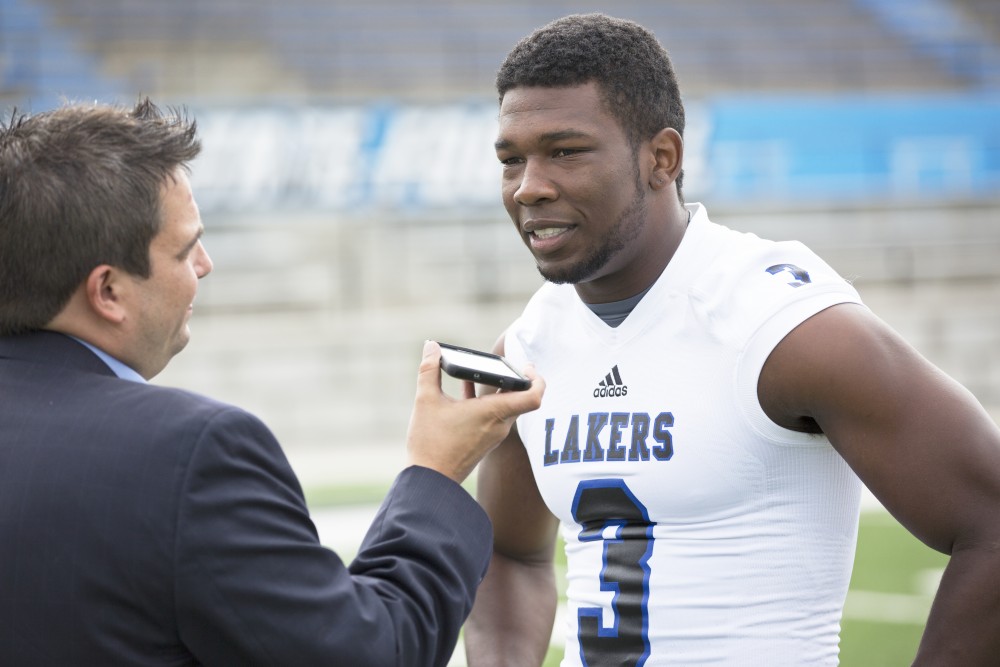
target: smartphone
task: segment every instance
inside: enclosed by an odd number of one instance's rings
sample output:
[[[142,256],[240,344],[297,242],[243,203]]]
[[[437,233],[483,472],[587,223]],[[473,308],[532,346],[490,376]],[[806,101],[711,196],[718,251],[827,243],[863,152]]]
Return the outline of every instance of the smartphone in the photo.
[[[531,380],[520,373],[504,358],[498,355],[438,342],[442,352],[441,367],[448,374],[455,378],[515,391],[528,389],[531,385]]]

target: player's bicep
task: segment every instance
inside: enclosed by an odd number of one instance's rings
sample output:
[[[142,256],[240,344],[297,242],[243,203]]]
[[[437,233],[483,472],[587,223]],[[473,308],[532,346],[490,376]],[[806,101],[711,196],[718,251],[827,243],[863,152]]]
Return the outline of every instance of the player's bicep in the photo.
[[[773,351],[761,376],[762,386],[779,396],[783,417],[797,416],[814,420],[857,474],[890,511],[919,538],[932,547],[949,553],[962,538],[978,539],[1000,505],[1000,431],[970,393],[927,361],[894,331],[862,306],[845,305],[832,307],[807,320],[789,334]]]
[[[557,521],[543,501],[536,485],[528,458],[514,426],[507,438],[480,463],[477,484],[477,498],[489,516],[494,525],[494,551],[514,559],[528,561],[550,561],[554,550],[557,526]]]

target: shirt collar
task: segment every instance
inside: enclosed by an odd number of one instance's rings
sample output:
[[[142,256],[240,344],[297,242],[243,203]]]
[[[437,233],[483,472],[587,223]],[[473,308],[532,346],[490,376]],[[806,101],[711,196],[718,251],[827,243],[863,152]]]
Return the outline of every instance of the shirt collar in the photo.
[[[135,382],[143,383],[147,383],[146,379],[133,369],[91,344],[74,336],[70,336],[75,340],[89,349],[101,359],[119,378]]]

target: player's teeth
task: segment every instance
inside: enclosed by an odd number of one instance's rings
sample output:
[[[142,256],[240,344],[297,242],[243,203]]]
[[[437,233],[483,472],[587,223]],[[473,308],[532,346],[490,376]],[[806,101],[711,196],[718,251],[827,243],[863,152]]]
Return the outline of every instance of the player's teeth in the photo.
[[[543,239],[552,237],[561,233],[566,230],[560,228],[547,228],[543,229],[538,229],[534,231],[534,235],[539,238]]]

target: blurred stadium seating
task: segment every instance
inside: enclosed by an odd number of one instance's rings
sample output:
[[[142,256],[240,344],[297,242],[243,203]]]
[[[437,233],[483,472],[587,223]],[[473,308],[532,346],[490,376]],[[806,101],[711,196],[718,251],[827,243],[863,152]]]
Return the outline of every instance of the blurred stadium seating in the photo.
[[[480,0],[169,0],[0,0],[0,109],[42,110],[66,98],[129,102],[142,93],[163,104],[187,105],[199,119],[206,150],[195,166],[195,183],[217,268],[199,294],[193,344],[160,378],[237,402],[262,414],[290,448],[380,439],[398,442],[405,428],[421,339],[434,337],[472,346],[489,346],[539,280],[499,206],[492,142],[496,111],[493,76],[502,57],[520,37],[549,20],[569,12],[609,10],[596,0],[515,2]],[[610,11],[650,27],[672,53],[688,106],[686,197],[707,202],[718,221],[775,238],[798,238],[812,245],[857,285],[879,313],[992,407],[1000,404],[1000,111],[1000,4],[995,0],[621,0]]]
[[[400,0],[341,1],[309,0],[1,0],[0,37],[16,47],[4,49],[22,68],[2,81],[21,95],[51,94],[52,73],[90,70],[90,75],[54,89],[91,96],[105,92],[106,83],[130,91],[214,102],[252,97],[306,100],[349,99],[390,96],[396,99],[449,99],[491,94],[492,76],[501,57],[519,37],[552,18],[575,11],[598,11],[608,6],[595,0],[500,3],[487,0],[433,0],[417,3]],[[670,49],[687,95],[695,97],[721,91],[805,91],[968,90],[1000,80],[996,3],[989,0],[809,0],[703,0],[671,3],[625,0],[615,4],[614,13],[650,26]]]

